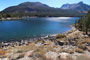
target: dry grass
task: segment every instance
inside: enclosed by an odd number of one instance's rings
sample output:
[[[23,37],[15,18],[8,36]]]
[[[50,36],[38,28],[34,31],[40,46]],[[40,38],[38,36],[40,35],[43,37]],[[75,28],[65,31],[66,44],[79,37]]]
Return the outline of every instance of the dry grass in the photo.
[[[77,59],[75,60],[90,60],[90,58],[85,55],[81,55],[83,56],[77,56]]]
[[[6,53],[9,53],[5,50],[0,49],[0,57],[4,57]]]
[[[50,41],[46,41],[45,40],[44,45],[49,45],[53,43]]]
[[[88,48],[86,46],[82,44],[78,44],[78,48],[85,50]]]
[[[83,49],[77,48],[76,47],[75,52],[82,53],[84,52]]]
[[[69,53],[71,54],[75,52],[75,50],[69,49],[60,49],[59,53],[60,52],[64,52]]]
[[[9,47],[11,48],[6,50],[10,53],[14,52],[13,53],[23,52],[27,52],[28,51],[37,49],[37,46],[36,48],[35,43],[30,43],[29,45],[23,46],[18,46],[13,48]]]
[[[38,59],[36,58],[40,58],[37,60],[42,60],[47,60],[45,55],[46,51],[46,49],[45,51],[41,45],[40,47],[39,47],[32,53],[31,58],[32,56],[34,60],[36,60]]]
[[[67,58],[67,60],[74,60],[71,55],[68,55]]]
[[[58,34],[57,36],[56,34],[56,39],[58,39],[66,37],[64,34]]]
[[[8,52],[7,51],[0,49],[0,55],[4,55]]]

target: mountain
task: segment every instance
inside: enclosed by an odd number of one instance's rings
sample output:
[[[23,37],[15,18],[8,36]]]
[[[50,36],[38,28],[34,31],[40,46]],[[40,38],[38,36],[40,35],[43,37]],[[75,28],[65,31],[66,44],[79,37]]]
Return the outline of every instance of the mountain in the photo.
[[[50,8],[50,7],[46,5],[39,2],[25,2],[23,3],[22,3],[16,6],[13,6],[9,7],[2,11],[3,12],[7,12],[5,13],[9,12],[7,13],[11,12],[9,13],[13,12],[16,13],[21,12],[25,13],[23,12],[37,12],[43,10],[41,11],[46,10],[49,8]]]
[[[41,16],[39,17],[44,16],[82,16],[83,14],[74,10],[68,9],[64,9],[51,7],[45,4],[43,4],[39,2],[25,2],[18,5],[14,6],[12,6],[7,8],[0,12],[5,14],[2,15],[9,16],[13,16],[11,15],[16,16],[22,17],[25,16]],[[8,15],[5,15],[6,14]]]
[[[90,5],[88,5],[84,3],[81,1],[82,2],[71,4],[66,4],[62,5],[61,9],[70,9],[75,10],[81,12],[88,12],[86,11],[90,10]]]

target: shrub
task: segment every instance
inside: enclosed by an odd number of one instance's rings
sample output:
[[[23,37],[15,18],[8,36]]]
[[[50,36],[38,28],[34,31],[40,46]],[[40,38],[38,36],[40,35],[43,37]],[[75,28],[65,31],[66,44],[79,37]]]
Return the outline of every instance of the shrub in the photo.
[[[60,34],[56,35],[56,37],[57,39],[67,37],[63,34]]]
[[[83,53],[84,52],[83,49],[78,48],[74,50],[79,53]]]
[[[42,40],[39,40],[35,41],[35,43],[42,43],[44,41]]]
[[[78,48],[85,50],[88,48],[86,46],[82,44],[78,44]]]
[[[74,54],[74,50],[68,49],[61,49],[60,52],[64,52],[72,54],[73,52]]]
[[[90,47],[87,48],[90,53]]]

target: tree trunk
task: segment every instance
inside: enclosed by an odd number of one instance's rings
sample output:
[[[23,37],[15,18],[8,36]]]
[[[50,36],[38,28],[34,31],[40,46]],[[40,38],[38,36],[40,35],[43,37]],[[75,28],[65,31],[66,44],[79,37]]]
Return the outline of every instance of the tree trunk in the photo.
[[[86,34],[88,34],[88,28],[86,28]]]

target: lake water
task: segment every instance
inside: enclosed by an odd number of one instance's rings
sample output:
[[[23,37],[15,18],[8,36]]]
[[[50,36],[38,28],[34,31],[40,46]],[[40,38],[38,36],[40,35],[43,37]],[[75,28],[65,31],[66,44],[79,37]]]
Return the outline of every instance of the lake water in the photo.
[[[29,38],[40,37],[41,36],[53,34],[63,33],[72,29],[70,26],[71,25],[75,23],[75,21],[79,19],[78,17],[49,17],[45,18],[24,18],[19,20],[7,21],[0,21],[0,41],[6,41],[17,40]]]

